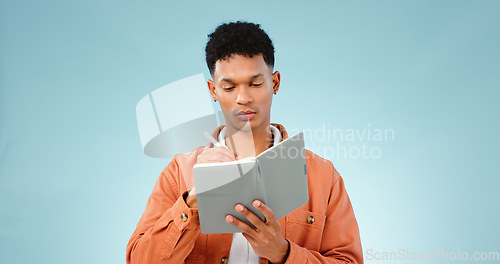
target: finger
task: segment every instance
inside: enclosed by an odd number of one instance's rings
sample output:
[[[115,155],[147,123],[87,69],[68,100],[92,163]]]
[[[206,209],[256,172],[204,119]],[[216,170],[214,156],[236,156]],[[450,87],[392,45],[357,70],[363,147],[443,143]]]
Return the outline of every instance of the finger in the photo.
[[[257,240],[253,237],[245,233],[242,233],[242,234],[245,238],[252,246],[253,248],[256,243],[257,245]]]
[[[217,151],[224,154],[226,156],[231,160],[236,160],[236,156],[235,155],[231,150],[226,147],[215,147],[216,151]]]
[[[235,207],[236,212],[237,211],[252,223],[257,229],[261,229],[265,228],[266,224],[266,223],[259,218],[259,217],[242,205],[241,204],[237,204]]]
[[[231,215],[227,215],[225,219],[226,221],[227,222],[233,225],[239,229],[245,234],[250,235],[248,236],[254,237],[256,236],[256,232],[255,229],[254,229],[245,223],[241,221],[235,217]]]
[[[278,221],[273,211],[262,202],[258,200],[254,200],[252,204],[254,207],[264,215],[267,221],[265,222],[271,225],[274,225],[279,222]]]
[[[227,161],[232,161],[236,159],[234,153],[230,150],[224,147],[216,147],[208,149],[202,153],[207,156],[210,160]]]
[[[228,154],[220,151],[210,150],[212,151],[207,151],[200,154],[197,158],[197,163],[213,163],[222,162],[233,161],[232,157],[228,156]]]
[[[235,160],[226,154],[228,153],[219,152],[215,152],[209,156],[209,159],[213,161],[211,162],[225,162],[231,161]]]

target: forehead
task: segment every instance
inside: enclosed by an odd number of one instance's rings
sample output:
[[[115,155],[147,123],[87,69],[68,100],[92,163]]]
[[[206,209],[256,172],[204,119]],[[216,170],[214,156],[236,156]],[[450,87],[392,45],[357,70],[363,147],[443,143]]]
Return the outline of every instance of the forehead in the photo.
[[[248,56],[233,54],[225,59],[220,59],[216,62],[215,67],[214,74],[214,78],[217,82],[223,79],[241,80],[243,81],[259,74],[263,75],[264,77],[269,76],[271,70],[264,60],[262,54],[254,55],[252,57]]]

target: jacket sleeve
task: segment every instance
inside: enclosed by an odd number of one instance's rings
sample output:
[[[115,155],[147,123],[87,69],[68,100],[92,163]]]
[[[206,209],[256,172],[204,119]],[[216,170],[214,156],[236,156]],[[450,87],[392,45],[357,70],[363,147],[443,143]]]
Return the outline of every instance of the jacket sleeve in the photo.
[[[160,175],[148,200],[145,211],[138,223],[136,229],[132,235],[127,245],[126,260],[127,264],[183,263],[192,250],[195,242],[200,232],[198,214],[198,210],[189,208],[186,204],[183,197],[186,191],[181,193],[178,182],[181,178],[179,167],[175,157]]]
[[[344,183],[342,178],[334,167],[333,172],[332,190],[328,202],[328,206],[326,214],[326,220],[321,245],[321,252],[309,250],[290,241],[290,249],[288,257],[285,264],[298,263],[356,263],[363,264],[363,258],[358,226],[351,204],[350,200],[344,186]]]

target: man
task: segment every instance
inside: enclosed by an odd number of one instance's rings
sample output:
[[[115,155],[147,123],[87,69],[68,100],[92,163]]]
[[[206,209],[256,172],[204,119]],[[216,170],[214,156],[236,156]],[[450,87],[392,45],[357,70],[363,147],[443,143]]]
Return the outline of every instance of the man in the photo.
[[[241,22],[220,25],[210,36],[206,48],[206,61],[213,79],[207,82],[213,101],[218,101],[224,114],[226,126],[217,128],[212,135],[228,147],[215,147],[211,144],[197,149],[188,154],[176,155],[159,177],[142,216],[127,246],[127,263],[253,263],[363,263],[362,252],[357,223],[341,177],[330,162],[306,150],[306,157],[309,193],[309,202],[286,216],[278,220],[272,211],[261,201],[255,200],[252,205],[266,217],[265,223],[240,204],[235,205],[235,210],[250,221],[256,229],[230,215],[225,216],[226,221],[239,228],[243,233],[205,235],[200,232],[196,196],[190,186],[193,164],[200,163],[230,161],[260,154],[275,143],[289,136],[282,125],[270,123],[272,97],[279,91],[281,77],[278,71],[273,72],[274,62],[274,48],[267,34],[256,24]]]

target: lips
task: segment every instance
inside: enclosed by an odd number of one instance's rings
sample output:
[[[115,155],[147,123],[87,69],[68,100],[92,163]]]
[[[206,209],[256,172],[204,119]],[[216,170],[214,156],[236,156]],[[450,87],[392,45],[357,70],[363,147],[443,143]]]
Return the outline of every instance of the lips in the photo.
[[[257,113],[249,110],[246,111],[242,111],[238,112],[237,117],[238,118],[241,120],[251,120],[256,114]]]

